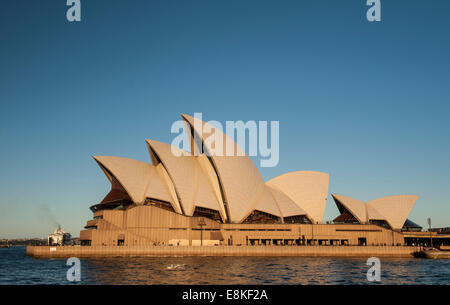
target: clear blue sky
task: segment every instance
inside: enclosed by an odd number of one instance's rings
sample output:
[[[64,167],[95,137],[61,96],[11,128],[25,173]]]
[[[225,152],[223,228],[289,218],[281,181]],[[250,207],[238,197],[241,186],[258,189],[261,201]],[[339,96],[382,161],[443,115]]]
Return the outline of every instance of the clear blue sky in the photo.
[[[124,156],[150,162],[144,138],[171,142],[170,125],[184,113],[202,112],[205,120],[280,120],[280,164],[274,168],[261,168],[265,180],[291,170],[317,170],[330,173],[330,192],[367,200],[393,194],[416,194],[420,196],[409,218],[426,227],[426,217],[432,217],[433,226],[450,226],[450,2],[446,0],[421,1],[382,1],[382,23],[369,23],[366,19],[366,0],[340,1],[191,0],[167,1],[82,0],[82,22],[67,23],[65,0],[45,1],[4,0],[0,10],[0,238],[44,236],[53,229],[50,213],[75,237],[92,215],[87,207],[100,201],[109,190],[109,183],[91,156],[96,155]],[[333,219],[338,213],[330,196],[324,218]]]

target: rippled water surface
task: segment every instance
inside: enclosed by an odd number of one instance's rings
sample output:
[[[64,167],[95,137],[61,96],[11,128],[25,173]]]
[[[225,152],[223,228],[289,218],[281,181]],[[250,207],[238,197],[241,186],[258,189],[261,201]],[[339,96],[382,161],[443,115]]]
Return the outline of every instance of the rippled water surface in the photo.
[[[81,284],[368,284],[366,277],[367,270],[371,267],[366,265],[366,258],[313,258],[291,257],[163,257],[159,258],[127,258],[81,259]],[[36,259],[25,256],[25,247],[20,247],[5,249],[0,249],[0,284],[72,284],[65,279],[68,268],[64,259]],[[450,260],[404,259],[381,258],[381,284],[450,284]]]

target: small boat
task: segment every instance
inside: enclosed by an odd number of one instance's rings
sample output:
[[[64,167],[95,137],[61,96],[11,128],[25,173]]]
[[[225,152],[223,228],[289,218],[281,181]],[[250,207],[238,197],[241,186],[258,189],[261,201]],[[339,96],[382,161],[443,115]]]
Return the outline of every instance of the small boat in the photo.
[[[450,259],[450,251],[446,250],[442,250],[434,248],[424,248],[423,250],[418,252],[414,253],[414,256],[417,257],[432,259]]]

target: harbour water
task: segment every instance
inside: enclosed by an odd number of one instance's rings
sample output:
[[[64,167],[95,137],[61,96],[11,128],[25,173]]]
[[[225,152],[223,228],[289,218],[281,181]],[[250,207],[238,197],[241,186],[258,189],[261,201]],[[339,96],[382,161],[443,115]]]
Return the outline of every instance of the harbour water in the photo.
[[[163,284],[287,284],[291,285],[306,284],[415,284],[421,284],[450,285],[450,260],[436,260],[405,258],[381,258],[381,282],[368,282],[366,275],[370,267],[366,263],[367,258],[317,258],[295,257],[169,257],[86,259],[81,259],[81,282],[69,282],[66,278],[68,267],[65,259],[36,259],[25,256],[25,247],[0,248],[0,285],[13,284]]]

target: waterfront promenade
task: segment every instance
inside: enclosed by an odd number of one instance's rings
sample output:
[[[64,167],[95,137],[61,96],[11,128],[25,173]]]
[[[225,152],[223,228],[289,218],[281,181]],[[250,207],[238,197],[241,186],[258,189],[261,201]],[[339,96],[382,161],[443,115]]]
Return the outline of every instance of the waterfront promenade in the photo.
[[[66,246],[60,247],[38,246],[28,246],[26,249],[26,255],[38,258],[58,258],[77,257],[81,258],[96,257],[159,257],[166,256],[170,257],[183,256],[288,256],[311,257],[368,257],[372,256],[383,257],[413,257],[414,253],[420,251],[421,247],[401,246]]]

